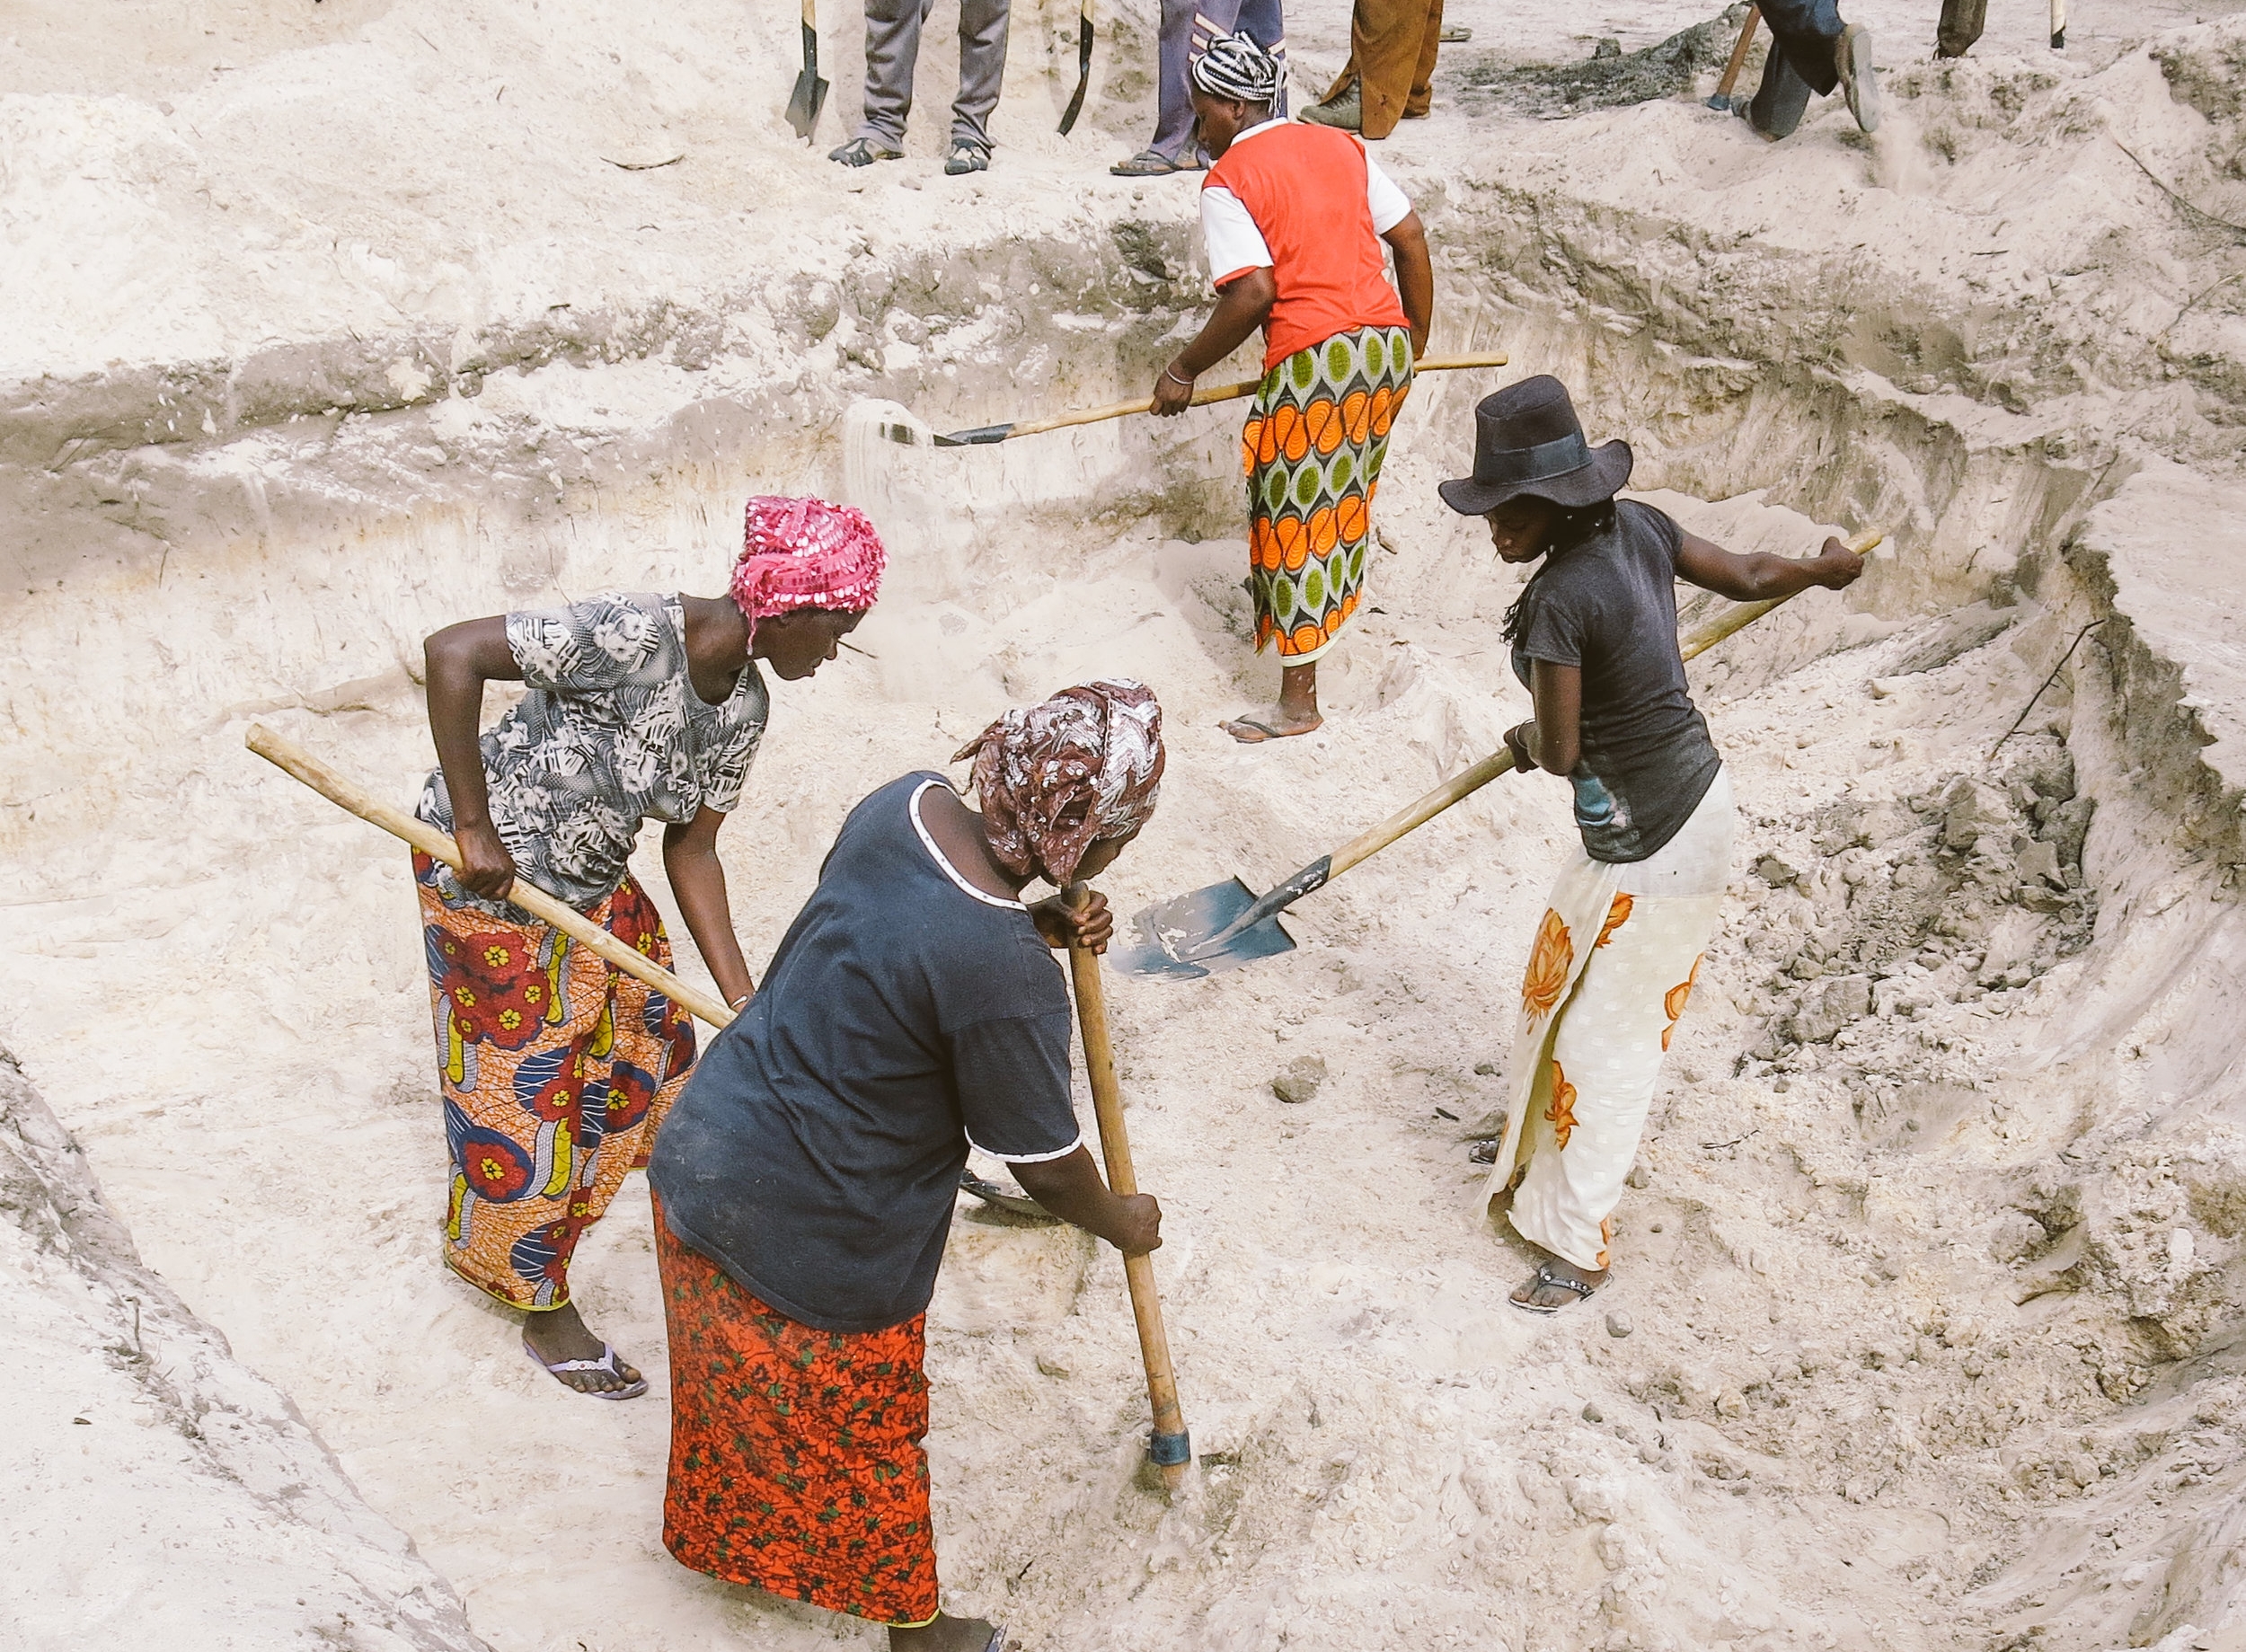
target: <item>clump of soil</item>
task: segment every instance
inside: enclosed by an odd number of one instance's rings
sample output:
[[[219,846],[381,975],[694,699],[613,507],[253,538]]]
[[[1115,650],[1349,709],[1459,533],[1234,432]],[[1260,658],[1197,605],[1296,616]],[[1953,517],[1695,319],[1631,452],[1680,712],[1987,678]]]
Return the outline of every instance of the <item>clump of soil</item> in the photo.
[[[1591,59],[1569,64],[1472,67],[1462,75],[1466,97],[1480,96],[1538,118],[1556,119],[1592,110],[1640,103],[1678,96],[1689,91],[1701,73],[1720,67],[1727,59],[1748,8],[1736,4],[1718,15],[1635,52],[1621,52],[1612,40],[1602,40]]]

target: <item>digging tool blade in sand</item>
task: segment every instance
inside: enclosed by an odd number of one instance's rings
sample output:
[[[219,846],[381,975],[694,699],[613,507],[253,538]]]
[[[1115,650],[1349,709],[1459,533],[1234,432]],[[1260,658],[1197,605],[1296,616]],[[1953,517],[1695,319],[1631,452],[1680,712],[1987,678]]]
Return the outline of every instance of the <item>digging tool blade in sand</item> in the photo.
[[[1070,133],[1082,110],[1087,93],[1094,38],[1092,13],[1093,0],[1081,0],[1078,37],[1079,78],[1072,96],[1060,119],[1058,130],[1065,137]]]
[[[1183,895],[1142,912],[1135,921],[1143,943],[1110,951],[1112,966],[1127,973],[1156,977],[1196,978],[1295,948],[1276,920],[1278,913],[1515,767],[1511,751],[1504,748],[1482,759],[1328,856],[1320,857],[1258,898],[1236,878]],[[1680,653],[1688,662],[1788,600],[1782,598],[1738,604],[1680,640]],[[1874,531],[1849,543],[1849,549],[1863,556],[1880,544],[1883,535]]]
[[[803,54],[803,66],[794,84],[786,112],[787,120],[798,137],[809,141],[816,128],[829,84],[818,76],[815,0],[802,0],[800,17]]]
[[[463,861],[453,837],[385,802],[318,759],[261,726],[252,724],[245,737],[246,746],[340,807],[398,837],[415,849],[457,869]],[[713,1027],[722,1029],[732,1021],[735,1013],[721,1001],[685,982],[554,897],[517,876],[508,901],[578,941],[617,968],[638,978]]]
[[[1707,107],[1729,113],[1733,108],[1733,94],[1741,74],[1760,20],[1759,6],[1750,5],[1732,52],[1716,91],[1707,101]]]
[[[1151,1253],[1125,1256],[1126,1275],[1146,1375],[1153,1426],[1146,1453],[1170,1491],[1176,1491],[1183,1483],[1191,1463],[1190,1440],[1181,1414]],[[1083,947],[1069,947],[1069,965],[1086,1065],[1110,1190],[1119,1197],[1137,1193],[1135,1171],[1110,1044],[1098,956]],[[1075,881],[1063,895],[1071,909],[1080,909],[1089,897],[1089,885]]]
[[[1140,399],[1074,412],[1046,420],[994,425],[933,436],[933,446],[947,446],[988,445],[1057,429],[1091,424],[1152,411],[1151,399]],[[1463,356],[1430,358],[1415,365],[1414,376],[1427,373],[1508,365],[1508,358],[1502,351]],[[1188,405],[1199,406],[1256,394],[1262,381],[1257,380],[1196,389]],[[904,441],[908,437],[892,433],[891,439]]]

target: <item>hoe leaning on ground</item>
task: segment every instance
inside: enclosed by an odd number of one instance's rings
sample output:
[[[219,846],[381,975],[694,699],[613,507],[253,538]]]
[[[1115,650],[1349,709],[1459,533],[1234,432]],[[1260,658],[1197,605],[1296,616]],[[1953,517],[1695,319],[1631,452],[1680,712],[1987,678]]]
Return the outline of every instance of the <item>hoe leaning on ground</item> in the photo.
[[[1258,898],[1237,876],[1146,908],[1134,920],[1143,944],[1110,951],[1112,966],[1131,975],[1195,978],[1294,949],[1296,944],[1277,921],[1278,914],[1515,767],[1510,749],[1500,748],[1337,850],[1306,865]],[[1781,597],[1736,605],[1680,640],[1680,651],[1687,662],[1791,598]],[[1850,551],[1868,555],[1885,537],[1875,530],[1849,542]]]
[[[1169,1491],[1181,1486],[1190,1466],[1189,1437],[1182,1419],[1151,1257],[1144,1254],[1123,1259],[1145,1366],[1154,1421],[1147,1453]],[[1069,959],[1089,1079],[1110,1189],[1120,1197],[1137,1191],[1109,1034],[1095,953],[1072,945]],[[382,800],[333,768],[261,725],[252,724],[244,737],[247,747],[345,809],[457,870],[463,858],[452,836]],[[729,1007],[617,940],[565,903],[518,876],[508,899],[667,996],[708,1024],[721,1029],[736,1018]],[[1071,884],[1065,896],[1071,907],[1080,907],[1089,897],[1088,884]],[[969,1185],[969,1189],[991,1203],[1012,1204]]]

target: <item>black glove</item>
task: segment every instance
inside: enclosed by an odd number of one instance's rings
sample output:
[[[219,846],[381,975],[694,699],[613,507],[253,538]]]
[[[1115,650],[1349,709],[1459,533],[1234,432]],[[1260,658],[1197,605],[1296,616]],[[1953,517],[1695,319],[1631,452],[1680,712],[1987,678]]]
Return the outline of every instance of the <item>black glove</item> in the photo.
[[[1504,737],[1505,742],[1512,755],[1517,772],[1527,772],[1537,767],[1530,744],[1535,726],[1533,719],[1507,730]]]

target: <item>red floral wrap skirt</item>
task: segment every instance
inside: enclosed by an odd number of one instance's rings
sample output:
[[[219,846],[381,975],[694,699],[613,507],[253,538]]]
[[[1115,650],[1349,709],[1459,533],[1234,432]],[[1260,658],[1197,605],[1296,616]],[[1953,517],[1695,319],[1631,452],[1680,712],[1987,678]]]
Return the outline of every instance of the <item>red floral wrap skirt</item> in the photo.
[[[672,1420],[663,1541],[681,1564],[721,1579],[892,1626],[919,1626],[938,1616],[938,1588],[924,1439],[930,1415],[924,1365],[924,1315],[874,1333],[818,1331],[777,1312],[672,1234],[658,1206],[654,1227],[668,1328]]]
[[[696,1055],[692,1021],[668,999],[542,923],[509,921],[486,904],[459,895],[447,871],[417,851],[414,864],[423,921],[451,1174],[445,1232],[447,1261],[461,1277],[501,1302],[535,1311],[568,1303],[570,1263],[579,1235],[602,1215],[628,1171],[644,1166],[660,1120],[684,1083]],[[585,915],[654,961],[668,966],[671,956],[659,912],[631,877]]]

